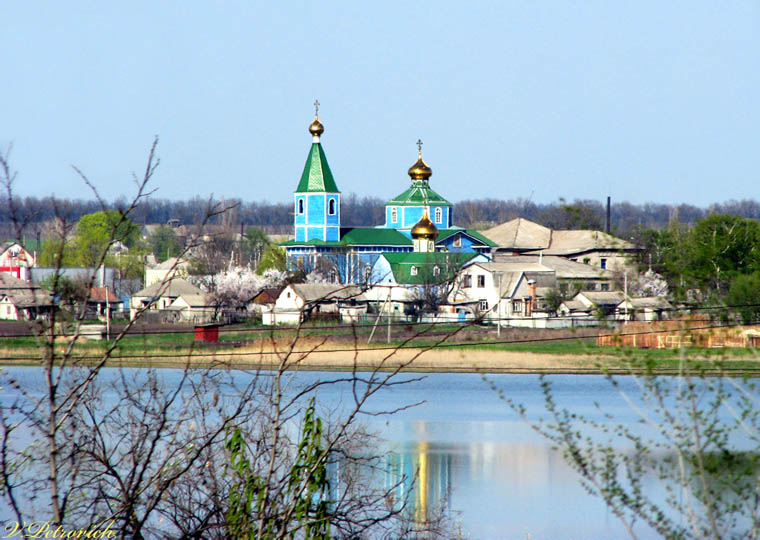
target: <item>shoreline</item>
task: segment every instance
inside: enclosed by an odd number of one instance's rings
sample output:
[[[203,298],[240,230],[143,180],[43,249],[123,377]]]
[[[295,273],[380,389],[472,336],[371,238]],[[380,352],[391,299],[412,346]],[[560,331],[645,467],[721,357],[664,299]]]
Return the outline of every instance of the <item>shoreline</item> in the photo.
[[[392,371],[400,368],[401,372],[417,373],[550,374],[600,375],[609,374],[617,375],[644,374],[647,370],[627,367],[620,357],[589,352],[585,354],[558,354],[459,347],[407,347],[345,348],[345,342],[340,350],[333,340],[299,340],[298,350],[287,354],[288,348],[277,342],[261,343],[257,346],[214,348],[198,347],[184,348],[175,352],[159,351],[147,351],[137,354],[116,355],[105,363],[105,367],[143,367],[181,369],[185,367],[203,369],[211,368],[272,371],[278,369],[282,358],[287,357],[287,370],[352,372]],[[702,371],[707,375],[743,375],[760,376],[760,363],[757,368],[744,365],[732,369],[728,360],[721,369],[708,367]],[[0,361],[0,366],[31,366],[40,365],[29,355],[15,360],[7,356]],[[671,365],[648,370],[658,375],[677,375],[679,370]],[[87,359],[76,362],[81,366],[88,365]],[[98,358],[98,354],[92,354],[92,363]]]

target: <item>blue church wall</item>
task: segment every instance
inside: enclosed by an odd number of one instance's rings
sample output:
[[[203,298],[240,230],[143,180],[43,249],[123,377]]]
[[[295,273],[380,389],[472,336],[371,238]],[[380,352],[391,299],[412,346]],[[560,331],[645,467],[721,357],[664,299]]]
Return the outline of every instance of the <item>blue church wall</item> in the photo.
[[[321,194],[316,195],[310,195],[307,197],[308,203],[308,225],[325,225],[325,195]]]
[[[305,227],[301,226],[295,228],[295,240],[298,241],[304,241],[306,240],[305,235]]]
[[[450,236],[442,242],[437,244],[438,248],[442,247],[451,252],[455,252],[459,253],[466,252],[470,253],[477,250],[474,247],[475,243],[468,236],[458,233]],[[454,245],[457,238],[461,238],[461,245],[457,247]]]
[[[326,236],[325,240],[328,241],[336,241],[336,242],[340,240],[340,231],[339,227],[335,226],[336,227],[326,227]]]
[[[430,218],[438,228],[449,228],[451,223],[449,216],[449,207],[431,207],[431,213]],[[441,219],[439,220],[436,219],[436,215],[437,209],[441,209]]]
[[[424,206],[386,206],[385,211],[385,228],[402,229],[411,229],[421,218],[424,210]],[[429,206],[430,218],[439,228],[450,228],[451,224],[451,213],[449,207],[441,206]],[[392,211],[394,207],[396,209],[397,219],[395,224],[392,219]],[[436,210],[441,209],[441,217],[440,221],[436,221]]]
[[[402,207],[396,207],[386,206],[386,228],[401,228],[401,213]],[[396,210],[396,218],[397,218],[395,222],[392,221],[392,210],[394,207]]]
[[[403,207],[403,228],[410,228],[414,226],[421,218],[423,213],[423,207]]]
[[[298,196],[295,198],[294,221],[295,225],[302,225],[306,223],[306,202],[304,196]],[[303,213],[298,212],[299,205],[299,201],[303,201]]]
[[[327,200],[327,224],[339,226],[340,224],[340,209],[339,198],[334,195],[328,195]],[[332,201],[334,205],[335,213],[331,215],[329,212],[330,202]]]
[[[324,240],[324,227],[307,227],[307,241],[310,240],[316,239],[320,240]]]

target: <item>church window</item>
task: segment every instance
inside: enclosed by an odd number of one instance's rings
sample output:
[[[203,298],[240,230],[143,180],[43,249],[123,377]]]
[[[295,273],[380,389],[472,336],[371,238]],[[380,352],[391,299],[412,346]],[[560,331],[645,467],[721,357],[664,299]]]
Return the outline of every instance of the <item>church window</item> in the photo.
[[[398,219],[397,213],[397,209],[396,207],[392,207],[391,210],[391,222],[393,223],[397,223],[397,217]]]
[[[365,273],[365,280],[369,281],[371,276],[371,266],[367,265],[365,268],[364,275]]]
[[[328,215],[335,215],[336,213],[336,203],[335,199],[329,199],[328,206]]]
[[[472,286],[472,276],[468,274],[464,276],[463,288],[471,288]]]
[[[332,283],[336,283],[337,279],[337,274],[334,268],[330,272],[330,280]]]
[[[301,197],[301,199],[298,199],[297,206],[297,213],[299,214],[303,214],[304,212],[304,201]]]
[[[440,269],[438,266],[434,266],[433,271],[433,275],[436,276],[440,275]]]
[[[601,258],[600,261],[600,265],[602,269],[606,269],[607,267],[607,259],[605,258]]]
[[[458,248],[462,246],[462,239],[461,235],[457,235],[453,242],[453,247],[454,247]]]
[[[440,208],[436,208],[435,211],[435,222],[439,224],[442,222],[442,209]]]
[[[477,287],[480,288],[484,288],[485,286],[485,276],[483,275],[478,275],[477,278]]]
[[[416,276],[418,274],[418,270],[416,266],[412,266],[410,272],[410,273],[412,276]]]

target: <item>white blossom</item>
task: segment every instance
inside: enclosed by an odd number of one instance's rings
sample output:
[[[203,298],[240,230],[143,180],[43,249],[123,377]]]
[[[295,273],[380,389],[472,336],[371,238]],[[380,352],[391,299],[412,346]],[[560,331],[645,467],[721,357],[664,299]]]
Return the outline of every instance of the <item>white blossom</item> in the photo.
[[[305,283],[332,283],[328,276],[317,270],[314,270],[305,276]]]
[[[668,295],[668,286],[667,282],[662,276],[650,269],[648,269],[645,273],[641,274],[635,279],[630,282],[629,287],[629,295],[636,297],[663,297]]]

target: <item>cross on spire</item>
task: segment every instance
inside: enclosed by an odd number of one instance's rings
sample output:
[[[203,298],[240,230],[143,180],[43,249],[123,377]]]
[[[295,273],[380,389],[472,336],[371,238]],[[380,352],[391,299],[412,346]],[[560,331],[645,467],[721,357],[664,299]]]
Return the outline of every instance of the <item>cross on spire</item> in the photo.
[[[315,117],[318,118],[318,114],[319,106],[320,104],[318,100],[315,100],[314,104],[315,108]]]
[[[416,143],[418,147],[418,156],[421,157],[421,151],[423,143],[422,143],[421,139],[418,139],[418,140]]]

